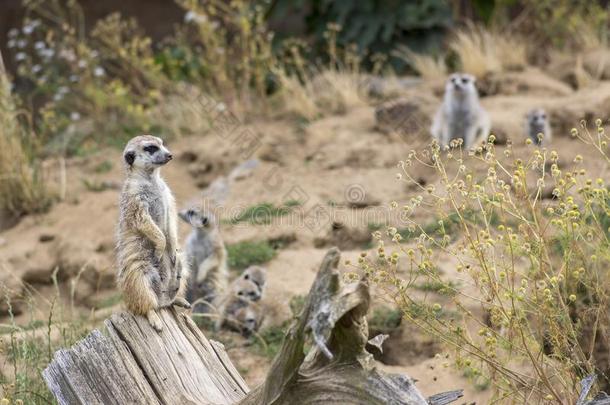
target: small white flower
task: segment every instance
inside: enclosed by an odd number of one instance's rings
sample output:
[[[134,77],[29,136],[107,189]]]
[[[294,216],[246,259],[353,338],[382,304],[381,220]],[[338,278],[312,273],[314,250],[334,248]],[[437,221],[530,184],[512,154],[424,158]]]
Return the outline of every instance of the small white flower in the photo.
[[[22,61],[26,59],[26,54],[24,52],[20,52],[15,55],[16,62],[17,61]]]
[[[32,21],[31,20],[30,24],[34,29],[40,26],[41,25],[41,21],[37,19]]]
[[[34,27],[30,24],[26,25],[25,25],[22,30],[25,35],[29,35],[34,31]]]
[[[225,104],[221,102],[222,103],[218,103],[216,107],[217,111],[222,112],[226,110],[226,106]]]
[[[42,69],[43,68],[39,65],[37,64],[33,66],[32,65],[31,71],[36,74],[37,73],[41,71]]]
[[[84,60],[79,60],[78,65],[79,68],[83,69],[87,67],[87,62]]]
[[[76,56],[72,50],[64,49],[62,49],[59,54],[59,56],[69,62],[73,62],[76,60]]]
[[[79,113],[77,112],[72,112],[70,115],[70,119],[73,121],[78,121],[81,117]]]
[[[194,20],[195,18],[195,13],[193,11],[189,11],[185,14],[184,19],[185,22],[190,22]]]
[[[58,88],[58,94],[64,95],[65,94],[69,92],[69,91],[68,87],[64,86],[62,86]]]
[[[201,24],[207,22],[207,17],[208,16],[199,14],[193,11],[189,11],[185,14],[184,19],[184,21],[188,23],[191,22],[196,22],[194,23]]]
[[[53,96],[53,100],[55,101],[59,101],[63,99],[63,94],[59,93],[57,93]]]
[[[43,49],[40,53],[43,58],[47,60],[51,59],[54,55],[54,50],[49,48],[50,49]]]
[[[99,56],[99,52],[96,50],[92,50],[90,54],[92,58],[97,58]]]
[[[77,75],[70,75],[69,78],[70,81],[73,82],[77,82],[79,80],[79,76]]]
[[[25,39],[21,39],[17,41],[17,47],[19,48],[23,48],[27,45],[27,41]]]
[[[7,43],[7,47],[10,48],[14,48],[16,45],[16,40],[12,39],[10,39]]]
[[[34,45],[34,48],[38,51],[40,51],[46,48],[46,45],[44,41],[36,41]]]
[[[98,66],[94,68],[93,73],[96,77],[100,77],[105,75],[105,71],[103,67]]]
[[[19,33],[19,31],[15,28],[11,28],[13,29],[9,30],[8,35],[11,39],[12,38],[16,37]]]

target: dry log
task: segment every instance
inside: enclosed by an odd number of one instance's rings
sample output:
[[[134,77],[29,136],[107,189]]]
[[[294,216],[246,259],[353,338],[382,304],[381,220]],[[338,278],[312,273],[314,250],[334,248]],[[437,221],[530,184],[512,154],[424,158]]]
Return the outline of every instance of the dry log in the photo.
[[[162,333],[156,333],[145,319],[126,313],[115,314],[105,322],[107,335],[96,330],[72,348],[59,350],[42,375],[60,404],[240,404],[248,405],[287,404],[447,404],[462,396],[461,391],[454,391],[425,399],[408,376],[385,374],[375,368],[372,356],[364,349],[369,337],[366,316],[370,299],[368,286],[365,279],[343,286],[337,268],[341,253],[332,248],[327,254],[307,298],[306,304],[297,321],[291,326],[263,384],[250,391],[230,360],[221,344],[207,339],[188,316],[170,308],[160,311],[164,326]],[[309,353],[304,352],[310,335],[313,343]],[[383,339],[377,339],[379,345]]]

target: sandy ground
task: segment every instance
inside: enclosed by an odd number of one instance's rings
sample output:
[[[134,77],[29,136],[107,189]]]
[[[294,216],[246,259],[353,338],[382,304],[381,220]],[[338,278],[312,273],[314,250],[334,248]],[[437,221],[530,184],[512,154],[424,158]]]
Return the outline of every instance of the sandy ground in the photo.
[[[407,201],[416,191],[396,181],[396,165],[412,149],[422,146],[422,139],[384,134],[375,128],[375,106],[368,105],[350,109],[344,114],[319,119],[304,127],[285,121],[255,121],[239,127],[253,130],[261,144],[250,152],[261,162],[251,175],[233,184],[223,205],[224,219],[254,204],[266,202],[278,205],[292,199],[304,201],[297,214],[279,218],[270,225],[222,225],[225,243],[278,238],[294,239],[267,265],[269,276],[264,302],[271,309],[266,325],[279,324],[290,317],[288,302],[292,296],[306,294],[328,245],[339,244],[346,258],[354,259],[366,246],[370,224],[396,224],[397,218],[387,208],[390,201]],[[16,323],[25,324],[32,319],[46,319],[55,291],[50,275],[56,270],[65,304],[81,315],[89,314],[92,307],[120,309],[114,284],[113,251],[114,230],[117,217],[118,188],[123,177],[120,151],[108,149],[84,158],[67,160],[65,200],[53,206],[48,214],[26,217],[14,227],[0,233],[0,285],[8,286],[8,295],[13,298]],[[570,167],[575,154],[582,154],[588,167],[608,179],[607,167],[579,142],[569,137],[569,128],[578,124],[578,118],[606,117],[606,98],[610,96],[610,82],[602,82],[576,92],[567,86],[536,71],[515,74],[499,82],[514,84],[501,93],[483,98],[482,103],[491,112],[495,132],[511,136],[516,153],[527,151],[522,133],[523,117],[529,108],[540,106],[547,108],[554,120],[555,136],[551,148],[558,150],[566,167]],[[176,158],[162,172],[175,195],[179,208],[200,199],[202,189],[218,176],[224,175],[248,157],[243,147],[212,132],[174,140],[168,143]],[[425,395],[458,388],[465,388],[464,402],[486,403],[491,390],[480,390],[453,368],[444,366],[439,346],[416,333],[403,333],[391,340],[392,365],[379,364],[382,369],[411,376]],[[219,337],[226,344],[230,356],[251,387],[262,381],[270,360],[251,349],[246,340],[235,334],[223,333]],[[338,219],[350,226],[346,237],[328,238],[332,221]],[[450,260],[446,258],[441,261],[446,278],[460,280]],[[430,94],[430,87],[426,84],[405,91],[403,96],[409,97],[422,93]],[[57,180],[59,161],[47,162],[47,176]],[[418,177],[429,185],[437,181],[433,172],[422,170]],[[431,97],[431,104],[422,106],[425,113],[433,111],[440,98]],[[7,323],[6,307],[0,306],[0,323]],[[180,235],[183,239],[190,229],[180,222]],[[31,306],[18,296],[31,296]],[[361,208],[348,208],[355,201]]]

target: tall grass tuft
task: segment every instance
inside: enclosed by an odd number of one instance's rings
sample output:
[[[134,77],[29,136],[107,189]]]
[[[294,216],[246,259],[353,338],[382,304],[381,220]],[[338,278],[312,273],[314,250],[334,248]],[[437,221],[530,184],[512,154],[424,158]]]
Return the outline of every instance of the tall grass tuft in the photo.
[[[20,123],[18,117],[18,113],[15,101],[11,92],[10,83],[4,67],[1,54],[0,57],[0,216],[5,215],[16,217],[29,213],[38,212],[47,208],[49,201],[39,172],[32,162],[25,144],[25,139],[30,135]]]
[[[504,34],[497,32],[490,31],[482,27],[471,25],[455,32],[454,38],[449,42],[449,47],[458,57],[461,69],[480,78],[486,74],[492,72],[499,72],[504,70],[522,68],[527,65],[527,49],[524,41],[513,35]]]

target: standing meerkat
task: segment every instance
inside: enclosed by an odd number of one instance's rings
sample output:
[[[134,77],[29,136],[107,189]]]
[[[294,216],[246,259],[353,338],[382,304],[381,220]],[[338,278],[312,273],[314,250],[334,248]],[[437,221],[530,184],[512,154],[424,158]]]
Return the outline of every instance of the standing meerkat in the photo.
[[[130,139],[124,150],[123,157],[126,168],[126,177],[121,193],[119,206],[120,210],[116,244],[118,268],[117,284],[122,293],[127,309],[133,313],[147,317],[152,327],[158,331],[162,331],[162,322],[156,310],[160,308],[176,305],[189,308],[190,304],[181,296],[185,288],[188,270],[178,249],[177,234],[177,219],[175,202],[170,190],[160,175],[160,167],[172,160],[172,155],[159,138],[147,134]]]
[[[444,96],[442,104],[434,117],[431,129],[432,136],[438,141],[441,146],[447,146],[455,139],[462,138],[466,148],[471,148],[486,140],[490,133],[491,123],[487,112],[480,106],[478,94],[475,84],[475,79],[473,75],[456,73],[451,75],[446,83]]]
[[[187,299],[194,303],[194,312],[199,313],[210,312],[210,307],[215,305],[218,297],[226,291],[228,284],[229,274],[226,249],[222,239],[215,215],[198,207],[193,207],[180,212],[179,217],[194,228],[185,240],[185,254],[192,273],[188,282]],[[194,301],[204,301],[198,304]]]
[[[549,144],[552,138],[552,133],[548,118],[544,109],[538,108],[529,111],[526,117],[525,130],[526,135],[536,144]],[[540,134],[543,136],[540,138]]]

